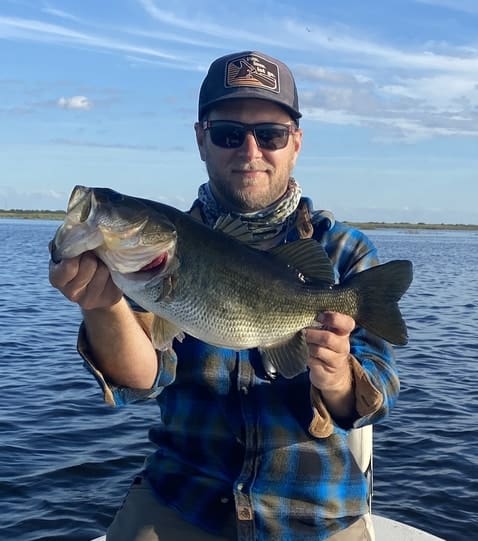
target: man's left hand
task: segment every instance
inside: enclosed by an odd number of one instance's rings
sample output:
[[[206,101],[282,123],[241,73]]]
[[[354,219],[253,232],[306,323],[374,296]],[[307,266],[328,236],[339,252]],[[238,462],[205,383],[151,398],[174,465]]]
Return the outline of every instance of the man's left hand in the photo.
[[[350,334],[355,327],[355,321],[349,316],[334,312],[322,312],[318,319],[320,325],[316,327],[310,327],[305,330],[306,339],[309,349],[308,365],[310,370],[310,381],[315,387],[324,392],[331,391],[337,391],[342,392],[350,390],[352,378],[349,360],[350,350]]]

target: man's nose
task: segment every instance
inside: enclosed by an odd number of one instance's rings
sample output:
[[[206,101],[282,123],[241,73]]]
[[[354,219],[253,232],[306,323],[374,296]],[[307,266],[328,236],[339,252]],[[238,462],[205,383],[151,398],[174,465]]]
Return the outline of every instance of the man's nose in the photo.
[[[250,160],[262,155],[262,151],[258,145],[253,132],[252,131],[248,131],[245,136],[244,141],[239,150],[244,155]]]

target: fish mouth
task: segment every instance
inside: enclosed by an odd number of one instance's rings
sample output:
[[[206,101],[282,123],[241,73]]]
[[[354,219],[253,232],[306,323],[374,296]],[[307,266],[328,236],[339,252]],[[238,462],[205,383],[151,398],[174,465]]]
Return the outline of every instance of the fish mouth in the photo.
[[[131,270],[126,272],[122,272],[118,270],[113,270],[112,275],[121,275],[128,280],[135,282],[139,282],[144,283],[150,286],[162,281],[171,271],[174,266],[174,255],[169,251],[165,251],[148,262],[136,270]]]
[[[53,263],[57,264],[61,262],[62,260],[61,253],[54,239],[49,243],[50,255],[51,259]]]
[[[142,267],[136,272],[140,273],[142,272],[162,270],[167,266],[168,260],[168,254],[169,253],[165,252],[160,255],[154,258],[153,260]]]

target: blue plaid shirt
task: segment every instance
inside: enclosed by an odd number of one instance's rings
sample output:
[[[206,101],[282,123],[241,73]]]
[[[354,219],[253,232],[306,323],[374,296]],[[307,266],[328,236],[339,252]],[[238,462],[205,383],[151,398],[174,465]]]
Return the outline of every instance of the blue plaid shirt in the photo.
[[[101,383],[107,400],[118,405],[135,400],[154,397],[160,407],[160,420],[150,431],[150,438],[159,448],[146,460],[145,473],[161,502],[178,510],[185,519],[209,531],[219,533],[231,517],[236,516],[238,537],[242,541],[323,540],[351,524],[368,511],[368,484],[364,474],[357,465],[347,445],[348,428],[334,423],[332,435],[324,438],[315,437],[310,429],[313,413],[310,382],[307,371],[291,379],[267,379],[257,350],[235,351],[212,346],[188,336],[182,343],[174,343],[174,353],[163,353],[155,387],[148,392],[116,387],[106,382],[85,354],[87,365]],[[353,423],[355,428],[379,421],[388,414],[398,395],[399,385],[391,346],[358,327],[352,334],[351,349],[356,365],[355,376],[360,376],[361,384],[356,407],[361,416]],[[314,235],[323,245],[333,264],[338,281],[378,263],[376,249],[368,238],[357,230],[317,213],[313,217]],[[292,231],[289,240],[293,240],[298,232]]]

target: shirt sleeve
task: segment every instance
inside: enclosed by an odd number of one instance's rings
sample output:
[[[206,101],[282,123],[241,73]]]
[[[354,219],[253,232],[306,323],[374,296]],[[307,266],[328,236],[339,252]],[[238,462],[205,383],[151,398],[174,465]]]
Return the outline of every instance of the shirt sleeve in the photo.
[[[353,369],[356,403],[356,408],[359,418],[354,421],[353,428],[359,428],[368,424],[378,422],[388,416],[398,397],[400,386],[392,345],[359,328],[352,339],[351,348],[351,353],[354,359]]]
[[[391,345],[362,328],[357,327],[351,335],[350,365],[353,377],[355,397],[355,406],[358,417],[354,420],[352,428],[359,428],[366,425],[378,422],[387,416],[397,400],[400,388],[394,353]],[[324,245],[334,266],[338,282],[380,263],[376,248],[364,234],[337,221],[325,236]],[[311,385],[311,403],[313,410],[313,420],[309,428],[311,434],[317,437],[324,437],[331,434],[335,425],[321,398],[320,392]]]
[[[359,418],[354,421],[353,428],[358,428],[368,424],[379,422],[389,414],[398,397],[400,386],[393,348],[389,343],[362,328],[358,327],[354,331],[351,336],[352,371],[354,380],[356,403],[356,408]],[[350,229],[349,243],[344,243],[343,262],[339,270],[342,280],[379,264],[377,249],[367,236],[354,229]]]
[[[163,351],[157,351],[158,368],[157,375],[151,389],[138,389],[115,385],[114,383],[108,380],[95,364],[94,356],[89,343],[84,323],[81,323],[79,331],[77,345],[77,349],[84,361],[84,366],[95,378],[103,393],[104,401],[108,404],[114,406],[123,406],[127,404],[153,398],[159,395],[163,388],[174,381],[176,374],[177,358],[175,352],[171,349]],[[147,312],[140,312],[134,311],[134,315],[145,332],[150,335],[149,330],[151,326],[153,315]]]

